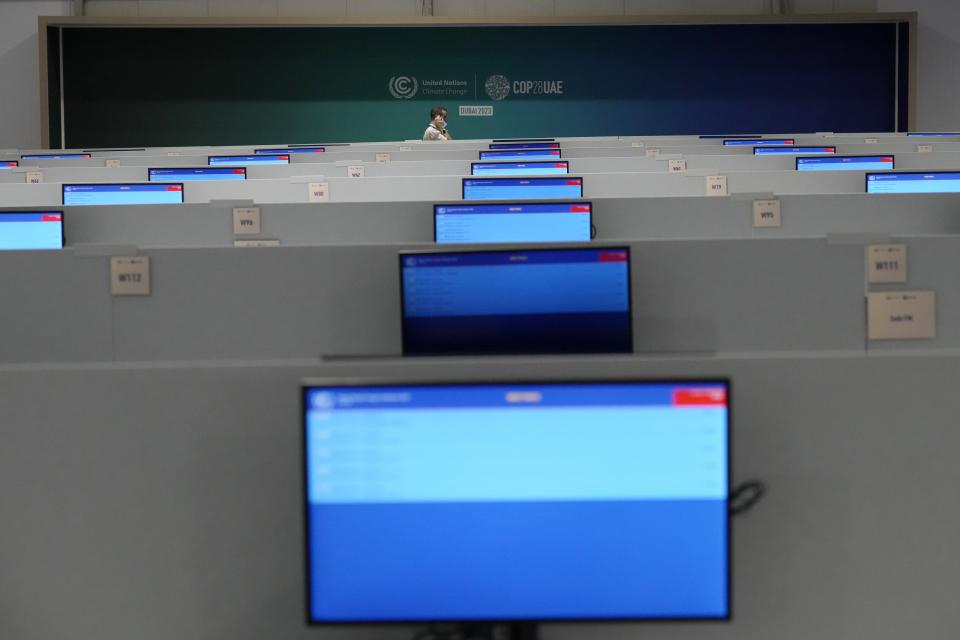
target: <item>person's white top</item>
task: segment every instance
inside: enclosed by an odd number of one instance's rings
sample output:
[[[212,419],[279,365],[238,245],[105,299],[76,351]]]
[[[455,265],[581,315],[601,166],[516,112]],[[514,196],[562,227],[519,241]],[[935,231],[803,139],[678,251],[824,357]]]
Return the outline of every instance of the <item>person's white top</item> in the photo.
[[[439,129],[438,129],[431,123],[426,129],[423,136],[423,141],[446,141],[447,139]]]

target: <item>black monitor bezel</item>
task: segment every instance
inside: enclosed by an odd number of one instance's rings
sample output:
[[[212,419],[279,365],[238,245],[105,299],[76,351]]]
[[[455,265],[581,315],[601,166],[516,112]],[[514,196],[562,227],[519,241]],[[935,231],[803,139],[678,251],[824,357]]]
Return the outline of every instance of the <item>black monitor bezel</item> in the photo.
[[[487,178],[477,178],[473,176],[461,178],[461,197],[464,201],[468,201],[465,195],[465,180],[479,179],[500,180],[512,180],[521,179],[534,180],[557,179],[556,177],[544,176],[517,177],[499,176],[495,176]],[[580,180],[580,195],[573,199],[583,198],[584,186],[584,178],[581,176],[567,174],[566,179],[576,179]],[[548,198],[542,200],[566,200],[571,198]],[[522,200],[534,201],[538,201],[538,199],[525,198]],[[488,200],[476,200],[479,202]]]
[[[261,154],[257,157],[257,154],[229,154],[225,155],[207,155],[207,166],[222,166],[210,163],[212,158],[243,158],[258,157],[263,158],[274,157],[279,157],[283,155],[287,155],[287,162],[282,164],[291,164],[290,159],[290,154]],[[256,161],[249,161],[255,164],[257,164]],[[230,165],[221,165],[225,167]]]
[[[21,154],[19,159],[22,160],[61,159],[90,159],[93,157],[91,153],[83,152],[60,152],[62,153],[40,154]],[[65,155],[74,156],[80,156],[76,158],[57,158],[57,156],[67,156]]]
[[[560,199],[557,200],[550,199],[546,200],[500,200],[458,201],[447,203],[435,203],[433,206],[433,242],[440,246],[445,246],[461,244],[479,244],[477,243],[440,243],[437,239],[437,207],[464,206],[465,202],[475,203],[479,205],[503,205],[507,206],[516,205],[549,204],[553,204],[562,205],[566,204],[587,205],[590,207],[590,223],[591,235],[590,239],[582,242],[589,242],[595,237],[594,214],[594,203],[590,200]],[[481,243],[484,244],[508,244],[508,242],[500,242],[498,243]]]
[[[483,156],[485,153],[509,151],[512,149],[494,149],[496,150],[487,149],[478,151],[478,161],[485,161]],[[558,153],[555,160],[559,160],[563,159],[563,149],[558,148],[556,149],[552,149],[538,150],[541,151],[552,151],[556,150]],[[549,161],[554,158],[535,158],[530,161]],[[514,151],[539,151],[534,149],[514,149]],[[486,161],[497,161],[497,159],[486,159]]]
[[[180,186],[181,202],[177,204],[185,204],[185,183],[181,182],[153,182],[147,181],[145,182],[110,182],[102,183],[98,182],[78,183],[63,183],[61,186],[61,202],[62,206],[117,206],[115,205],[69,205],[65,203],[65,193],[67,187],[82,186],[122,186],[157,185]],[[128,206],[168,206],[169,203],[161,204],[147,204],[125,205]]]
[[[766,154],[758,150],[770,148],[785,149],[790,149],[794,150],[799,149],[820,148],[825,149],[833,149],[833,153],[824,153],[820,155],[820,157],[827,156],[836,157],[837,147],[834,145],[812,146],[802,145],[804,146],[790,145],[762,145],[758,146],[753,146],[752,148],[754,156],[767,155],[777,155],[775,154]],[[787,156],[791,154],[783,154]]]
[[[20,209],[0,209],[0,216],[8,214],[57,214],[61,216],[61,246],[58,250],[66,248],[65,224],[66,220],[66,216],[63,210],[28,209],[27,209],[18,208]],[[19,250],[28,251],[31,249],[14,249],[10,251]],[[38,251],[47,249],[37,249]]]
[[[556,138],[512,138],[508,139],[491,139],[490,142],[493,143],[514,143],[537,142],[558,142]]]
[[[748,147],[765,146],[796,146],[796,138],[750,138],[746,139],[732,138],[724,138],[722,142],[722,146]],[[737,142],[742,142],[745,140],[749,141],[754,140],[764,141],[771,140],[787,140],[791,142],[787,143],[779,143],[776,145],[759,145],[737,144],[732,144],[728,145],[726,141]]]
[[[19,168],[20,164],[19,165],[20,160],[0,160],[0,163],[14,163],[14,167],[10,167],[10,169],[15,168]]]
[[[726,442],[727,499],[728,505],[733,492],[733,440],[734,418],[733,383],[731,376],[699,377],[667,377],[657,378],[641,376],[571,376],[567,375],[534,377],[507,374],[498,380],[483,378],[475,380],[415,377],[409,380],[381,377],[372,377],[341,379],[313,378],[302,380],[300,392],[301,486],[301,507],[303,542],[304,612],[307,626],[311,628],[338,625],[357,626],[415,624],[421,625],[446,623],[475,624],[562,623],[566,624],[639,622],[644,624],[677,623],[696,624],[726,622],[733,620],[734,606],[733,576],[734,556],[732,514],[726,510],[726,617],[651,617],[629,618],[539,618],[498,620],[433,620],[419,619],[397,620],[317,621],[311,618],[311,571],[307,455],[307,415],[309,390],[319,387],[354,388],[372,386],[464,386],[518,384],[544,385],[555,384],[600,384],[623,383],[668,384],[724,384],[727,392]]]
[[[317,149],[321,149],[321,151],[313,151],[313,153],[326,153],[326,145],[304,145],[300,146],[288,146],[286,150],[288,155],[294,153],[303,152],[304,149],[308,149],[312,150]],[[265,147],[261,148],[254,148],[254,152],[253,155],[262,155],[266,156],[271,155],[283,155],[283,153],[275,153],[280,150],[280,148],[270,147]],[[271,153],[266,153],[267,151],[271,151]],[[260,153],[262,151],[265,153]]]
[[[550,175],[569,175],[570,171],[570,161],[561,159],[559,160],[539,160],[522,162],[522,164],[552,164],[563,163],[566,165],[567,173],[563,174],[547,174]],[[474,173],[474,168],[479,165],[484,165],[508,163],[521,163],[518,161],[471,161],[471,171],[470,176],[475,177],[478,175]],[[519,177],[544,177],[544,174],[532,174],[529,176],[516,176]],[[506,177],[504,176],[491,176],[494,177]]]
[[[928,174],[951,173],[960,174],[960,169],[937,169],[935,170],[901,170],[879,171],[867,171],[864,175],[865,194],[876,195],[879,194],[869,192],[868,188],[870,175],[913,174]],[[878,195],[926,195],[927,194],[909,193],[887,193]],[[960,191],[954,192],[936,192],[940,194],[951,193],[960,193]]]
[[[507,150],[524,150],[525,148],[520,146],[513,146],[513,145],[536,144],[548,144],[553,146],[545,147],[526,148],[528,150],[547,149],[561,149],[561,143],[554,141],[530,141],[514,141],[498,143],[499,142],[494,142],[488,143],[488,151]],[[503,145],[501,146],[494,146],[496,145]]]
[[[627,244],[617,245],[594,245],[586,242],[574,243],[555,243],[542,243],[548,246],[514,243],[492,243],[482,248],[455,250],[446,250],[438,249],[402,251],[398,252],[399,306],[401,340],[401,354],[404,358],[445,357],[561,356],[592,355],[585,352],[570,353],[566,352],[548,353],[539,352],[465,353],[433,354],[410,354],[406,347],[406,317],[404,311],[405,293],[403,279],[404,259],[413,256],[423,256],[443,254],[477,254],[549,251],[572,251],[576,250],[587,251],[627,251],[627,279],[626,286],[628,299],[629,337],[631,348],[630,352],[620,352],[601,355],[621,355],[633,353],[635,346],[633,321],[632,257],[631,246]],[[489,201],[476,201],[484,203]]]
[[[206,166],[182,167],[164,166],[152,167],[148,167],[147,172],[147,179],[151,184],[156,182],[151,180],[151,173],[156,170],[198,170],[221,169],[230,169],[234,170],[241,169],[243,172],[243,180],[248,180],[247,167],[235,166],[218,166],[204,165]],[[155,181],[159,183],[163,181]]]
[[[826,157],[835,158],[884,158],[889,157],[893,159],[894,168],[890,170],[895,170],[896,161],[895,160],[895,154],[858,154],[848,155],[826,154],[828,155],[804,156],[795,156],[795,170],[799,172],[800,160],[802,159],[806,160],[813,159],[817,159]]]

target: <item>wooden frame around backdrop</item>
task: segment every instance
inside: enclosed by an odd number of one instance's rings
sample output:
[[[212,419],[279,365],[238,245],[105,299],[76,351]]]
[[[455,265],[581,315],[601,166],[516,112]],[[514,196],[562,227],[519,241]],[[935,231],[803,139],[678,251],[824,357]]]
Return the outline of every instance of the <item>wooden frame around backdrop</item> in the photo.
[[[238,27],[364,26],[368,27],[389,26],[573,26],[634,25],[807,24],[908,22],[909,28],[908,131],[916,127],[917,65],[917,12],[892,12],[888,13],[859,14],[761,15],[696,16],[661,16],[657,15],[625,16],[532,18],[481,17],[477,18],[442,17],[355,18],[263,17],[144,17],[38,16],[39,86],[41,117],[41,148],[49,149],[50,116],[48,89],[47,27],[169,27],[173,28],[194,27]]]

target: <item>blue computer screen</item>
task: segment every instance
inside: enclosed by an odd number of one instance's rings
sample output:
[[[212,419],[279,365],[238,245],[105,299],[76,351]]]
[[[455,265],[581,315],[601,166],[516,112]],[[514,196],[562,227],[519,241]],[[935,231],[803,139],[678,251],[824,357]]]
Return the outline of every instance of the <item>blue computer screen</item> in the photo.
[[[960,137],[960,133],[956,132],[912,132],[907,134],[909,138],[910,137]]]
[[[289,154],[285,151],[283,154],[269,155],[265,154],[255,155],[208,156],[208,165],[215,166],[237,166],[252,165],[275,164],[289,164]]]
[[[15,168],[19,166],[18,161],[0,161],[0,170],[6,170]]]
[[[49,211],[51,212],[0,212],[0,250],[59,249],[63,247],[63,216],[61,212]]]
[[[435,241],[439,243],[540,242],[568,242],[589,241],[591,237],[592,204],[588,202],[567,203],[522,203],[434,205]]]
[[[269,154],[280,155],[294,153],[325,153],[325,147],[295,147],[293,148],[256,149],[254,151],[255,154]]]
[[[79,159],[90,158],[93,156],[88,153],[67,153],[63,154],[41,154],[21,155],[19,159]]]
[[[471,173],[476,176],[533,175],[561,175],[569,173],[569,161],[545,161],[543,162],[483,162],[471,163]]]
[[[713,135],[700,135],[698,139],[739,139],[743,140],[750,139],[754,140],[763,138],[759,135],[731,135],[715,134]]]
[[[559,160],[561,157],[561,149],[517,149],[513,150],[479,151],[479,160],[508,161],[549,160]]]
[[[632,351],[632,330],[630,296],[629,249],[624,248],[499,251],[415,254],[401,254],[403,352],[408,355],[507,353],[591,353]]]
[[[151,184],[63,184],[63,204],[76,206],[91,205],[183,204],[183,184],[159,183]]]
[[[801,171],[824,171],[847,170],[889,170],[894,169],[894,156],[878,156],[845,156],[823,157],[797,157],[796,162],[796,170]]]
[[[960,192],[960,172],[905,172],[901,173],[866,174],[866,193],[953,193]]]
[[[791,146],[795,144],[795,139],[723,139],[723,146]]]
[[[729,495],[730,389],[725,380],[679,382],[622,380],[613,382],[541,382],[345,386],[325,384],[303,388],[307,590],[308,620],[313,623],[490,620],[654,619],[726,619],[730,614]]]
[[[538,178],[513,178],[463,179],[463,199],[468,200],[482,200],[489,199],[502,200],[525,199],[553,199],[576,198],[582,197],[583,183],[582,178]]]
[[[489,143],[489,149],[493,150],[502,149],[520,150],[523,149],[560,149],[560,143],[556,142],[507,142],[503,143]]]
[[[148,173],[150,181],[207,181],[246,180],[246,168],[234,168],[204,167],[202,168],[149,168]]]
[[[797,146],[785,146],[783,147],[755,147],[753,150],[754,155],[796,155],[805,154],[816,155],[814,154],[828,155],[836,153],[836,147],[830,146],[805,146],[801,147]]]

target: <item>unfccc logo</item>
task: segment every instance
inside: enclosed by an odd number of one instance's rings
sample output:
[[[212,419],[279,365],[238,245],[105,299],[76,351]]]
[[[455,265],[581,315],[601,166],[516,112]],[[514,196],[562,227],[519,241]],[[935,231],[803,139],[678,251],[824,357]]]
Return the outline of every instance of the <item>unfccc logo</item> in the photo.
[[[414,77],[406,76],[395,76],[390,78],[388,86],[390,92],[393,97],[399,99],[409,99],[415,96],[418,90],[418,85],[417,81]]]
[[[497,74],[489,77],[486,81],[484,87],[486,93],[490,99],[498,101],[505,99],[510,93],[510,82],[508,78],[502,75]]]

